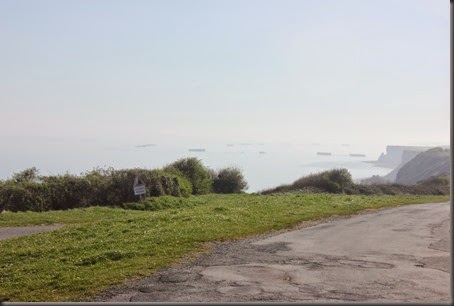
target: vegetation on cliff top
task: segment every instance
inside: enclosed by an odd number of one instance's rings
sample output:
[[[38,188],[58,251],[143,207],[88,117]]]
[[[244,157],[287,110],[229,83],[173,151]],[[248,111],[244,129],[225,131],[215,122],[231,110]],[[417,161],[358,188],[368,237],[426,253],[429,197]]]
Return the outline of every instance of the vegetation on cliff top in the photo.
[[[146,186],[146,197],[174,196],[183,198],[192,195],[201,195],[211,193],[242,193],[247,187],[247,183],[240,169],[233,167],[226,168],[215,171],[203,165],[200,159],[192,157],[178,160],[160,169],[139,169],[141,168],[116,170],[112,168],[103,169],[99,168],[77,175],[68,174],[52,176],[40,176],[37,168],[31,168],[14,174],[12,178],[0,183],[0,212],[4,210],[15,211],[35,211],[62,210],[81,207],[98,206],[115,206],[145,210],[154,210],[160,207],[160,200],[152,200],[145,203],[131,204],[139,201],[139,197],[134,195],[133,186],[134,181],[137,176]],[[416,185],[386,184],[376,184],[372,185],[356,184],[352,181],[351,175],[347,169],[332,169],[303,177],[290,184],[286,184],[261,191],[261,194],[296,192],[310,193],[379,194],[393,195],[400,194],[445,195],[450,193],[449,179],[433,179],[429,182],[429,177]]]
[[[377,195],[394,195],[405,194],[428,195],[450,195],[450,184],[448,176],[440,177],[433,177],[422,181],[415,185],[391,184],[355,184],[352,180],[350,173],[345,169],[332,169],[303,177],[290,184],[281,185],[274,188],[267,189],[260,192],[262,194],[284,193],[293,192],[334,193]]]
[[[214,171],[203,165],[198,158],[183,158],[161,169],[143,169],[137,168],[116,170],[112,168],[97,168],[79,175],[68,174],[49,176],[41,176],[35,167],[14,174],[12,178],[0,183],[0,212],[4,210],[15,211],[35,211],[62,210],[81,207],[96,206],[117,206],[124,207],[125,203],[138,202],[140,198],[134,194],[133,186],[136,176],[146,185],[146,192],[145,196],[150,197],[168,196],[183,197],[211,193],[238,193],[247,188],[247,184],[240,170],[236,168],[227,168]]]

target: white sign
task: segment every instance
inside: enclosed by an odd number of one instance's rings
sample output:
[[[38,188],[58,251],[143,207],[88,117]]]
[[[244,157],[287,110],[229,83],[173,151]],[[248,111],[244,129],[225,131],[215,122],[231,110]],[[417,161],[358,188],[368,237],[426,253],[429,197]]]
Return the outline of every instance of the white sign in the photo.
[[[134,194],[137,195],[146,194],[146,189],[145,184],[136,184],[138,185],[134,186]]]

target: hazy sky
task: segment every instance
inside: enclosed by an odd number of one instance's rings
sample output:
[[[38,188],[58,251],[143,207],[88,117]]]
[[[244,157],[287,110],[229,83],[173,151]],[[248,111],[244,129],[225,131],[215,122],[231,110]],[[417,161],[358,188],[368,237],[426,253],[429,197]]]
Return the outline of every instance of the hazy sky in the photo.
[[[449,17],[449,0],[299,0],[153,1],[86,1],[0,0],[0,146],[13,147],[27,141],[37,140],[43,145],[51,139],[99,141],[122,143],[149,143],[197,141],[212,142],[316,142],[407,144],[449,144]]]

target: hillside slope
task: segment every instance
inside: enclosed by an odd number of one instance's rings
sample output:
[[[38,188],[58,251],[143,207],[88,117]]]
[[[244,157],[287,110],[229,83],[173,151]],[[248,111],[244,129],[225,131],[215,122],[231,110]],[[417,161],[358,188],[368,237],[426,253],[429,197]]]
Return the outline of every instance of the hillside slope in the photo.
[[[439,148],[434,148],[419,154],[401,167],[397,173],[395,182],[399,184],[415,184],[419,181],[426,179],[432,176],[449,175],[451,174],[450,150]]]

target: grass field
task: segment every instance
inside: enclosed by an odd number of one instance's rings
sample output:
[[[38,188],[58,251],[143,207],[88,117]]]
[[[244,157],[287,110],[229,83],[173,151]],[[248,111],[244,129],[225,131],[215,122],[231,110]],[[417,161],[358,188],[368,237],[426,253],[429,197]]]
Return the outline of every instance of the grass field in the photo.
[[[155,211],[141,211],[102,207],[94,207],[64,211],[53,211],[37,213],[29,212],[14,213],[6,212],[0,214],[0,227],[59,223],[67,225],[59,230],[0,241],[0,301],[89,301],[100,291],[126,280],[148,275],[157,269],[166,267],[180,260],[186,254],[203,250],[206,241],[235,239],[290,227],[303,221],[321,219],[333,215],[349,215],[365,209],[377,208],[420,203],[449,201],[449,196],[362,196],[318,194],[256,195],[242,194],[238,195],[217,195],[193,196],[184,200],[189,205]]]

